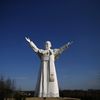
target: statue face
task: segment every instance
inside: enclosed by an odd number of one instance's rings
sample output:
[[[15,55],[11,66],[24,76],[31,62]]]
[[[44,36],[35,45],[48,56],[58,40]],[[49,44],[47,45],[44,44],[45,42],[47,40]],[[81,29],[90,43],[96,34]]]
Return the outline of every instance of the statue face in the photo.
[[[48,50],[51,48],[51,42],[50,41],[46,41],[45,45],[45,49]]]

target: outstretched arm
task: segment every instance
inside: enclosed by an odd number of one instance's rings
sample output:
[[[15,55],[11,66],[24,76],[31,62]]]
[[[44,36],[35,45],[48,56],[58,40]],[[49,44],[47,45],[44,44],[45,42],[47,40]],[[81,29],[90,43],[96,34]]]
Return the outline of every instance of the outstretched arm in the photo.
[[[68,43],[64,45],[60,48],[58,52],[60,53],[60,54],[68,48],[69,48],[69,46],[74,42],[68,42]]]
[[[30,45],[35,52],[38,52],[39,50],[37,47],[29,38],[25,37],[26,40]]]
[[[58,56],[68,48],[70,47],[70,46],[73,42],[74,41],[70,42],[69,42],[58,49],[55,49],[55,57],[58,58]]]

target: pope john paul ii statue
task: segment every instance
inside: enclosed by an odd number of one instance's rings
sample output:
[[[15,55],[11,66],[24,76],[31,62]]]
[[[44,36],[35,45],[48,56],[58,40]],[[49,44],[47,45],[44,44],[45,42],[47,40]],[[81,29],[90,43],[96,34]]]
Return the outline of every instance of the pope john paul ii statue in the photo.
[[[51,49],[51,45],[52,46],[50,41],[46,41],[45,44],[45,49],[39,49],[29,38],[25,37],[25,38],[32,48],[35,53],[39,56],[40,60],[41,61],[39,74],[36,86],[35,92],[35,96],[38,97],[59,97],[59,90],[57,77],[56,72],[55,65],[55,61],[62,52],[69,47],[72,43],[73,42],[69,42],[60,48],[58,49]]]

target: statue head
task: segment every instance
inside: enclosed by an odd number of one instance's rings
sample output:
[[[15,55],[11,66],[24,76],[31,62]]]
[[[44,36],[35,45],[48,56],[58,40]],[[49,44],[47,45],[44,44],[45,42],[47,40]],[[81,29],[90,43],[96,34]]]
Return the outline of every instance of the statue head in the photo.
[[[48,50],[52,47],[50,46],[52,46],[50,41],[46,41],[45,44],[45,49]]]

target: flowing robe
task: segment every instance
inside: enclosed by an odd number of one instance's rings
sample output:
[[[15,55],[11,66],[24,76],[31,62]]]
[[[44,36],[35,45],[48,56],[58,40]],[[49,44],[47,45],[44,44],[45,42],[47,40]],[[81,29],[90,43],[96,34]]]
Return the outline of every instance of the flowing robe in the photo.
[[[59,49],[52,49],[48,50],[38,49],[36,45],[32,42],[30,42],[30,44],[32,48],[38,55],[41,61],[39,74],[36,87],[35,92],[35,96],[40,97],[59,97],[59,90],[57,77],[56,73],[55,64],[56,57],[57,59],[58,57],[65,49],[66,47],[67,49],[67,45],[65,45]]]

